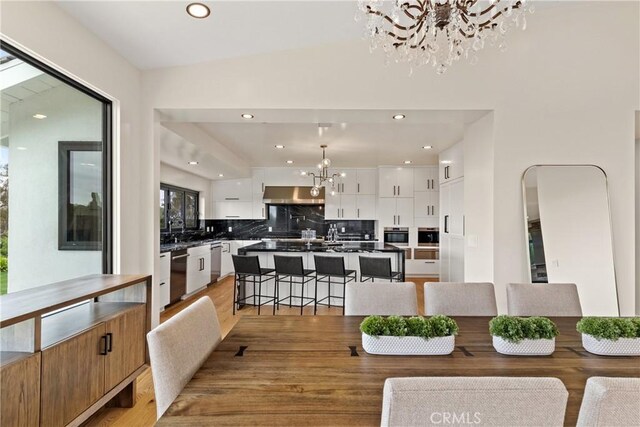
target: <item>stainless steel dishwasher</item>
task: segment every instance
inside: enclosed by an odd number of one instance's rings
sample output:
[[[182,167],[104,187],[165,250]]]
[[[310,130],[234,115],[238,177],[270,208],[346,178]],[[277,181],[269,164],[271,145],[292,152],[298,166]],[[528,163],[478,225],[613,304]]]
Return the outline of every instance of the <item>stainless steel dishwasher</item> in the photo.
[[[221,260],[222,246],[221,242],[216,241],[211,243],[211,274],[210,283],[215,283],[221,275]]]
[[[189,256],[186,249],[171,251],[171,268],[170,291],[170,304],[180,300],[182,296],[186,294],[187,266],[187,259]]]

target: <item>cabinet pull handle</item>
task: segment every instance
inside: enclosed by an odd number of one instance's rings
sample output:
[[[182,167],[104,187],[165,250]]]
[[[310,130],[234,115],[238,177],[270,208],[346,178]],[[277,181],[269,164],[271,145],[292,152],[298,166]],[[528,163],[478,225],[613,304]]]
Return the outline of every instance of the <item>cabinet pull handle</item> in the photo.
[[[434,179],[431,180],[432,184],[432,189],[436,188],[435,187],[435,183]]]
[[[162,282],[158,285],[161,286],[162,286],[166,284],[166,282]]]
[[[240,199],[237,197],[226,197],[225,200],[236,201]]]
[[[398,224],[399,226],[401,222],[400,218],[400,215],[398,215]]]
[[[338,207],[337,212],[337,216],[339,219],[340,215],[340,210]]]
[[[360,210],[358,207],[357,212],[357,217],[360,218]]]
[[[112,352],[113,339],[113,335],[112,333],[108,333],[106,334],[107,338],[108,347],[107,352]]]
[[[107,354],[107,337],[108,336],[104,335],[100,337],[101,343],[101,348],[102,348],[99,354],[102,355],[106,356]]]
[[[344,209],[342,209],[341,216],[343,219],[344,217]]]
[[[398,184],[398,196],[400,196],[400,187]]]
[[[185,255],[181,255],[173,257],[172,256],[172,260],[175,260],[188,257],[191,255],[189,254],[183,254]]]
[[[449,233],[449,215],[445,215],[444,218],[444,231],[445,233]]]
[[[162,258],[166,257],[166,254],[162,254],[164,255],[160,255],[160,258]]]
[[[396,187],[394,184],[393,189],[393,194],[395,197],[396,193]]]
[[[427,188],[430,189],[430,180],[427,180]]]
[[[261,183],[261,187],[263,194],[264,192],[264,183]]]
[[[237,215],[227,215],[224,217],[229,218],[238,218],[241,216]]]
[[[425,264],[435,264],[435,261],[425,261]]]
[[[360,193],[360,183],[357,183],[357,192]]]
[[[266,208],[262,207],[262,216],[264,219],[265,215],[265,209]]]

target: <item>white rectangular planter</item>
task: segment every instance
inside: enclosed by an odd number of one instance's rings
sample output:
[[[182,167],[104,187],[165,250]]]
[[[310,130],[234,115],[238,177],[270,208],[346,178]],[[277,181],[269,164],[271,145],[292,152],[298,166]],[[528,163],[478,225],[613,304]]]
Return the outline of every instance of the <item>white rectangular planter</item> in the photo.
[[[362,333],[362,345],[364,350],[369,354],[390,355],[447,355],[453,352],[455,345],[455,336],[438,337],[427,339],[421,337],[407,336],[402,337],[390,336],[372,336]]]
[[[525,339],[518,343],[514,343],[507,341],[500,337],[493,336],[493,345],[497,352],[507,355],[532,356],[536,356],[549,355],[553,353],[555,349],[555,338],[549,339]]]
[[[596,355],[617,356],[640,356],[640,338],[620,338],[616,340],[602,339],[599,340],[591,335],[587,334],[582,334],[582,343],[585,350]]]

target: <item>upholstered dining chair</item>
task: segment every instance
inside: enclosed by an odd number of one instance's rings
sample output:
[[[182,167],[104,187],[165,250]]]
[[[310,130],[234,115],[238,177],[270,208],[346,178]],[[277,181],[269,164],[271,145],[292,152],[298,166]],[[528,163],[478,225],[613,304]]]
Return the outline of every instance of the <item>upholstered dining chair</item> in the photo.
[[[149,332],[147,336],[158,418],[165,412],[221,340],[221,330],[214,304],[209,297],[202,297],[179,313]]]
[[[465,283],[443,282],[428,282],[424,284],[424,291],[425,313],[428,315],[434,315],[439,314],[453,316],[497,316],[497,309],[494,286],[492,283]]]
[[[411,282],[352,282],[346,284],[345,295],[345,315],[400,315],[411,316],[418,315],[416,289],[416,285]]]
[[[568,393],[563,383],[558,378],[531,377],[527,378],[509,377],[414,377],[412,378],[388,378],[384,384],[381,426],[432,426],[474,424],[488,426],[563,426]]]
[[[507,291],[508,313],[515,316],[570,316],[579,317],[583,315],[576,284],[512,284],[508,284]]]
[[[640,425],[640,378],[621,378],[591,377],[587,381],[577,423],[577,427],[592,427],[627,426]]]

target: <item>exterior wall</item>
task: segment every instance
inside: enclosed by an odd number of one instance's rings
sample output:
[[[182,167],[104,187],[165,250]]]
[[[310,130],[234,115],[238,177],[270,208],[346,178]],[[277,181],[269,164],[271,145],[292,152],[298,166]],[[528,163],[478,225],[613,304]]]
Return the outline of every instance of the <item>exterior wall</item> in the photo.
[[[98,251],[58,251],[58,141],[102,141],[102,107],[101,103],[63,84],[54,88],[11,105],[10,112],[9,163],[9,293],[28,288],[90,274],[102,273],[102,253]],[[51,111],[52,104],[56,106],[53,114],[43,120],[36,120],[31,117],[37,111]]]

